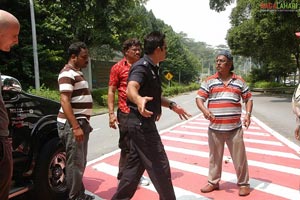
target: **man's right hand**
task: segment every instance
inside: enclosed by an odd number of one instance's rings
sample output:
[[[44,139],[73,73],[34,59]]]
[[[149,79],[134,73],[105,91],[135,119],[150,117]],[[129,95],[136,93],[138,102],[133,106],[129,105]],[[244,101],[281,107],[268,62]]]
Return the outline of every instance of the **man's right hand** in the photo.
[[[84,133],[82,129],[81,128],[81,127],[71,130],[73,131],[74,137],[77,142],[80,142],[84,140]]]
[[[117,129],[117,124],[116,126],[117,122],[117,118],[114,113],[109,113],[109,127],[115,129]]]

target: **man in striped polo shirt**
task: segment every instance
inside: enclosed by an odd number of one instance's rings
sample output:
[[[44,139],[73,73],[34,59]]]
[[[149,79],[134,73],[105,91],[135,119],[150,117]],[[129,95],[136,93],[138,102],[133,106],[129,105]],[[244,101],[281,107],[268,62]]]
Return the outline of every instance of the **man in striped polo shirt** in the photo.
[[[87,67],[89,56],[87,46],[82,42],[77,42],[70,45],[68,52],[69,59],[68,62],[60,72],[58,79],[61,107],[59,111],[57,119],[58,123],[58,134],[66,148],[66,177],[70,200],[91,200],[95,198],[84,193],[85,189],[82,180],[87,160],[87,154],[89,135],[92,130],[89,121],[92,111],[93,100],[86,80],[85,80],[81,69]]]
[[[219,189],[219,182],[221,178],[223,156],[225,143],[227,145],[233,161],[237,176],[237,184],[239,187],[239,196],[245,196],[249,195],[250,191],[248,167],[246,153],[243,138],[243,124],[247,129],[252,121],[250,119],[253,105],[252,96],[246,83],[241,77],[232,72],[234,68],[233,63],[233,58],[230,52],[225,50],[219,52],[216,58],[216,74],[209,77],[203,82],[197,94],[196,101],[197,106],[202,112],[205,118],[209,120],[210,122],[208,130],[208,142],[210,151],[209,156],[209,165],[208,184],[201,189],[201,192],[206,193]],[[246,114],[242,125],[241,117],[242,111],[241,98],[245,105]],[[208,100],[207,107],[204,104]]]

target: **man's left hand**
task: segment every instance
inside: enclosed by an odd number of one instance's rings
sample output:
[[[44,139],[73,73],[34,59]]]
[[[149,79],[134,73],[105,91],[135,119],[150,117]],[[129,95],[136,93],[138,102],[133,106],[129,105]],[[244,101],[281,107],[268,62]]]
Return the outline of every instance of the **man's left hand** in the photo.
[[[193,116],[192,115],[186,112],[183,108],[178,105],[176,105],[171,109],[178,114],[181,120],[185,119],[186,121],[189,117]]]

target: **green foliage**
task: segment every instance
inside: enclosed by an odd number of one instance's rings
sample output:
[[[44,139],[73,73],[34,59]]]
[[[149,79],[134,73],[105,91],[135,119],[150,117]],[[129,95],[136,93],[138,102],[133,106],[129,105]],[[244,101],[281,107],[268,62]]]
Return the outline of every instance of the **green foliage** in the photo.
[[[107,107],[107,98],[108,88],[103,88],[99,89],[96,89],[92,90],[92,95],[93,99],[99,106],[103,106]]]
[[[272,82],[271,78],[272,79],[275,80],[270,75],[267,70],[267,68],[257,69],[259,68],[253,68],[250,77],[250,81],[253,83],[260,81],[265,81]]]
[[[27,90],[28,93],[33,94],[37,96],[41,96],[52,100],[59,101],[60,101],[60,95],[58,90],[50,90],[50,89],[45,87],[45,85],[41,85],[40,90],[37,90],[31,87]]]
[[[275,82],[260,81],[255,83],[254,84],[254,88],[265,88],[263,89],[267,88],[271,88],[278,87],[282,86],[282,84]]]
[[[210,0],[209,3],[210,9],[214,10],[218,12],[224,11],[226,9],[226,5],[227,6],[234,2],[234,0]]]
[[[180,84],[174,82],[174,86],[170,87],[164,84],[163,95],[167,97],[168,96],[172,96],[177,95],[181,93],[192,91],[199,89],[199,85],[198,83],[194,83],[186,85],[178,85]],[[94,102],[94,108],[95,112],[102,112],[100,111],[104,109],[102,108],[107,108],[107,96],[108,88],[103,88],[99,89],[96,89],[92,90],[92,95]],[[42,85],[40,89],[40,90],[33,89],[32,87],[27,90],[27,92],[36,95],[36,96],[40,96],[57,101],[60,101],[60,95],[58,90],[51,90],[43,85]],[[115,105],[117,105],[118,99],[117,94],[116,92]]]
[[[94,102],[93,108],[94,112],[94,114],[97,114],[104,111],[107,107],[107,88],[100,88],[102,89],[98,89],[92,90],[92,95]],[[39,96],[53,100],[60,102],[60,95],[58,90],[52,90],[48,88],[46,88],[43,84],[40,89],[41,90],[37,90],[31,87],[27,90],[27,92],[34,95]],[[115,100],[115,103],[117,103],[117,97]]]
[[[163,95],[167,97],[168,96],[172,96],[177,95],[181,93],[187,92],[199,89],[199,84],[195,83],[191,83],[193,84],[185,85],[178,85],[170,87],[166,86],[164,86],[163,93]]]
[[[181,82],[186,83],[186,84],[196,79],[197,76],[199,71],[200,66],[200,62],[198,58],[190,51],[187,48],[184,44],[184,38],[177,34],[175,34],[171,27],[165,27],[165,31],[167,36],[168,49],[172,49],[168,51],[167,57],[166,59],[161,65],[162,69],[163,67],[163,72],[169,72],[173,74],[173,79],[177,81],[181,80]]]
[[[290,74],[300,69],[299,62],[295,62],[295,58],[299,55],[299,41],[295,36],[295,32],[300,30],[299,11],[283,12],[279,10],[262,10],[261,5],[262,1],[254,0],[239,0],[231,15],[231,20],[232,28],[228,31],[227,38],[228,43],[233,54],[239,55],[247,57],[251,57],[253,62],[258,66],[260,66],[257,70],[253,70],[253,81],[264,80],[280,80],[281,77],[286,77]],[[210,0],[217,3],[219,0]]]
[[[66,50],[71,42],[79,40],[86,42],[89,47],[92,59],[107,60],[114,58],[115,51],[119,51],[124,40],[130,37],[136,37],[142,40],[145,35],[153,30],[161,30],[167,34],[168,52],[167,58],[161,65],[163,71],[169,71],[174,75],[173,80],[188,84],[203,76],[213,73],[214,58],[216,49],[211,48],[202,42],[196,42],[188,38],[185,33],[175,33],[171,27],[155,17],[152,11],[147,11],[144,5],[148,0],[112,0],[108,1],[88,0],[71,0],[57,1],[35,0],[34,5],[36,24],[39,71],[41,84],[53,89],[57,88],[56,79],[61,67],[66,63]],[[300,69],[299,62],[295,62],[299,57],[299,42],[293,33],[300,30],[299,12],[262,12],[260,7],[261,1],[255,0],[241,0],[236,2],[236,6],[231,15],[231,22],[232,26],[227,35],[228,43],[235,57],[240,56],[251,57],[255,66],[259,66],[256,71],[253,67],[253,74],[250,80],[254,82],[261,80],[279,80]],[[20,81],[25,89],[34,85],[34,72],[30,9],[28,0],[0,1],[0,7],[16,15],[21,24],[21,28],[18,45],[9,53],[0,52],[0,64],[2,74],[12,75]],[[216,0],[209,0],[210,8],[219,12],[235,1],[229,0],[224,1]],[[240,66],[244,63],[234,61],[237,73],[243,72]]]
[[[164,70],[169,70],[173,75],[175,80],[187,84],[196,81],[204,64],[209,69],[211,59],[214,55],[214,50],[210,48],[204,43],[197,43],[190,39],[183,33],[177,34],[171,27],[155,17],[152,11],[147,11],[145,7],[146,0],[107,0],[103,1],[95,0],[72,0],[56,1],[34,0],[34,8],[36,25],[38,60],[40,82],[49,88],[53,89],[57,88],[57,76],[60,70],[67,61],[67,54],[66,50],[71,42],[80,40],[84,42],[88,45],[90,54],[93,59],[105,61],[112,60],[115,56],[116,52],[121,50],[123,42],[130,37],[135,37],[143,41],[143,37],[150,32],[154,30],[158,30],[166,33],[168,45],[168,54],[167,58],[161,65]],[[28,0],[11,0],[9,1],[0,1],[0,7],[12,13],[19,19],[21,26],[19,41],[19,45],[9,53],[0,52],[0,64],[2,74],[12,75],[19,80],[25,89],[35,85],[35,73],[33,59],[31,19],[29,3]]]

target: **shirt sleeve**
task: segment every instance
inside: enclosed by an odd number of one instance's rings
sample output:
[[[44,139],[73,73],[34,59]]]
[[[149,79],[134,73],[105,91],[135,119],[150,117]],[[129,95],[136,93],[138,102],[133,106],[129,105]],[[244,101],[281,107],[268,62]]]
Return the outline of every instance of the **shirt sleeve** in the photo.
[[[115,65],[111,68],[109,82],[109,86],[117,86],[119,82],[118,70],[118,66],[116,65]]]
[[[71,71],[64,71],[60,73],[58,78],[59,90],[61,92],[72,92],[74,90],[74,86],[75,82],[74,74],[71,73]]]
[[[203,81],[205,82],[202,82],[200,87],[197,93],[197,94],[196,98],[200,98],[201,99],[205,102],[207,99],[209,95],[209,90],[207,81]]]
[[[246,82],[243,83],[242,92],[242,96],[243,102],[245,102],[252,99],[252,93],[251,93],[249,88]]]

